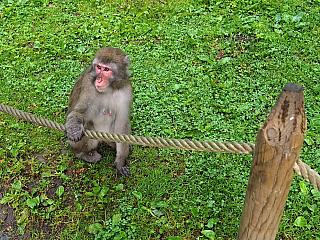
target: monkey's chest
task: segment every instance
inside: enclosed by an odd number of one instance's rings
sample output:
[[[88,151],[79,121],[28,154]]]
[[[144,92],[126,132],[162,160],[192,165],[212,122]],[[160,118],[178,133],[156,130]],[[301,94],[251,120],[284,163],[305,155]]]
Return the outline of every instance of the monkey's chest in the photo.
[[[112,113],[111,109],[107,109],[103,108],[99,111],[98,115],[101,115],[102,113],[102,116],[106,116],[108,114],[110,117],[112,114]]]
[[[111,132],[113,131],[112,128],[114,121],[115,117],[114,119],[115,114],[113,112],[111,107],[107,106],[105,107],[103,106],[96,109],[95,114],[93,114],[94,118],[93,117],[92,121],[94,125],[94,129],[97,131],[106,132]]]

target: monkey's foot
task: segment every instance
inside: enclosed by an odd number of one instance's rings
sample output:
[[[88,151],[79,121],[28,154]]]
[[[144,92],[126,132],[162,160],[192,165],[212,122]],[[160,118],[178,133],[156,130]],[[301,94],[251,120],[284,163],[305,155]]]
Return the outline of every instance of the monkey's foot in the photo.
[[[130,168],[127,166],[123,166],[122,169],[121,167],[119,171],[121,175],[126,176],[126,177],[130,175]]]
[[[118,164],[114,163],[111,165],[118,169],[119,173],[123,176],[128,177],[130,174],[130,169],[129,167],[125,165],[120,167],[116,165]]]
[[[101,157],[101,155],[96,151],[92,150],[88,152],[83,152],[76,154],[76,156],[88,162],[93,163],[100,161]]]

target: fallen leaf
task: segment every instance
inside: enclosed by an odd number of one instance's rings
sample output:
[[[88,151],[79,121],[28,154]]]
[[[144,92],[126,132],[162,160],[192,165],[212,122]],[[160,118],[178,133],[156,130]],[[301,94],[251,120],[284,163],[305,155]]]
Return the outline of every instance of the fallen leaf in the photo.
[[[81,168],[75,172],[78,174],[81,173],[84,169],[85,168]]]

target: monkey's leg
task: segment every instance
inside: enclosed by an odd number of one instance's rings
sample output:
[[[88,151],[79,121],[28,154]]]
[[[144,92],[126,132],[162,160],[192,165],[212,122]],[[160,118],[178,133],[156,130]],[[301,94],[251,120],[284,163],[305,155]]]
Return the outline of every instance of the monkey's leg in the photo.
[[[130,171],[129,167],[125,165],[126,163],[126,159],[128,158],[129,152],[129,144],[125,143],[116,143],[116,147],[117,151],[116,158],[113,164],[113,166],[117,168],[121,175],[125,176],[129,176],[130,175]]]
[[[114,142],[107,142],[107,143],[111,148],[116,149],[116,143]]]
[[[82,159],[88,162],[93,163],[100,161],[101,157],[101,156],[98,152],[93,149],[96,149],[97,147],[99,142],[98,140],[88,139],[87,139],[84,138],[77,142],[71,141],[69,141],[69,142],[72,149],[77,157]]]
[[[114,142],[106,142],[112,149],[116,150],[116,143]],[[129,144],[129,152],[131,155],[132,151],[132,144]]]

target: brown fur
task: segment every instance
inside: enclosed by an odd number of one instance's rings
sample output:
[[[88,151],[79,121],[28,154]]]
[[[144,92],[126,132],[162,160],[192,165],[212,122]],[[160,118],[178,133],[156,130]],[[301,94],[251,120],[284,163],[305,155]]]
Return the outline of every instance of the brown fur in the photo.
[[[82,138],[85,129],[106,132],[124,134],[130,134],[131,130],[130,119],[130,112],[133,94],[131,84],[129,81],[129,58],[119,49],[109,47],[101,49],[97,52],[92,64],[80,75],[73,88],[70,97],[66,123],[67,135],[69,139],[70,145],[77,157],[81,158],[89,162],[96,162],[101,159],[101,155],[95,151],[98,145],[99,141],[91,139]],[[112,66],[113,74],[110,78],[111,84],[102,92],[97,90],[95,84],[96,75],[94,67],[95,63],[100,63]],[[125,143],[108,143],[112,146],[115,146],[117,153],[115,161],[113,165],[117,168],[122,175],[129,176],[129,169],[125,164],[127,158],[129,153],[129,145]]]

